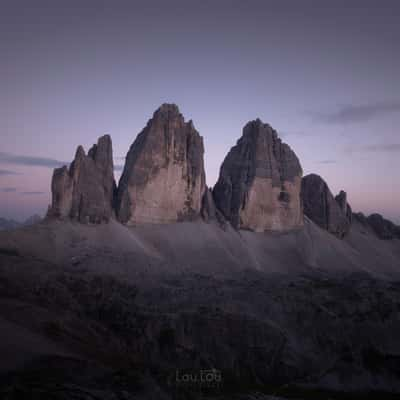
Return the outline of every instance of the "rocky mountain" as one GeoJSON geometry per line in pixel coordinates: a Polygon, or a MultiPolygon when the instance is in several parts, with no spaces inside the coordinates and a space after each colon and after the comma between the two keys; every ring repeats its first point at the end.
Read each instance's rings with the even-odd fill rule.
{"type": "Polygon", "coordinates": [[[367,217],[362,213],[357,213],[353,215],[363,226],[368,227],[382,240],[391,240],[396,238],[400,238],[400,226],[396,225],[391,221],[386,219],[381,215],[376,213],[372,214],[367,217]]]}
{"type": "MultiPolygon", "coordinates": [[[[225,158],[221,167],[218,181],[212,190],[207,188],[205,183],[203,139],[195,129],[192,121],[185,122],[184,118],[175,104],[163,104],[155,112],[129,149],[118,187],[114,182],[112,144],[109,135],[102,136],[86,155],[82,147],[78,147],[75,157],[69,168],[65,166],[54,170],[52,181],[52,202],[48,212],[48,218],[69,219],[85,223],[96,223],[107,222],[114,217],[124,224],[169,223],[196,219],[200,217],[207,221],[217,221],[222,228],[229,224],[236,229],[244,229],[258,232],[271,231],[288,231],[303,226],[303,214],[309,218],[320,227],[342,239],[349,231],[354,215],[343,190],[334,198],[325,180],[314,173],[302,178],[302,168],[296,155],[287,144],[283,143],[274,129],[257,119],[246,124],[241,137],[225,158]]],[[[366,225],[381,239],[391,239],[399,236],[400,228],[377,213],[367,217],[357,214],[360,223],[366,225]]],[[[17,227],[18,223],[3,221],[1,225],[8,229],[17,227]]]]}
{"type": "Polygon", "coordinates": [[[108,134],[99,138],[98,142],[89,151],[87,155],[81,145],[78,147],[75,157],[69,168],[66,166],[54,170],[51,187],[52,191],[52,202],[48,212],[48,217],[67,218],[84,223],[97,223],[106,222],[113,216],[113,209],[115,186],[113,167],[112,146],[111,138],[108,134]]]}
{"type": "Polygon", "coordinates": [[[259,232],[270,230],[280,231],[294,229],[303,225],[303,217],[300,196],[302,169],[298,158],[288,145],[282,142],[278,137],[277,132],[268,125],[257,119],[246,124],[243,130],[243,135],[227,155],[221,167],[219,178],[213,190],[213,194],[216,206],[234,227],[240,229],[247,229],[259,232]]]}
{"type": "Polygon", "coordinates": [[[167,223],[197,218],[200,214],[202,197],[205,190],[205,177],[203,157],[204,151],[203,140],[194,127],[192,121],[186,122],[175,104],[163,104],[154,114],[132,145],[126,157],[126,163],[118,186],[117,203],[116,209],[118,218],[121,222],[130,224],[143,223],[167,223]]]}
{"type": "Polygon", "coordinates": [[[301,194],[304,210],[304,214],[320,227],[342,239],[348,232],[350,228],[352,212],[350,207],[347,202],[347,194],[343,191],[335,198],[332,194],[327,184],[319,175],[314,174],[310,174],[302,178],[301,194]]]}
{"type": "Polygon", "coordinates": [[[212,191],[205,186],[202,140],[191,121],[186,122],[175,105],[165,104],[158,109],[129,149],[118,189],[114,183],[111,139],[105,135],[86,154],[80,146],[70,167],[55,169],[52,182],[52,205],[44,222],[0,233],[0,398],[9,400],[34,399],[161,399],[295,399],[398,398],[400,391],[400,268],[399,228],[378,215],[353,214],[344,190],[334,197],[325,181],[318,174],[303,177],[299,159],[270,126],[255,119],[243,128],[242,136],[223,161],[218,182],[212,191]],[[215,386],[187,385],[176,377],[187,372],[217,371],[222,380],[215,386]]]}
{"type": "Polygon", "coordinates": [[[347,194],[345,191],[341,190],[337,196],[335,196],[335,199],[342,211],[342,212],[346,217],[350,224],[351,224],[352,220],[352,209],[348,202],[347,201],[347,194]]]}

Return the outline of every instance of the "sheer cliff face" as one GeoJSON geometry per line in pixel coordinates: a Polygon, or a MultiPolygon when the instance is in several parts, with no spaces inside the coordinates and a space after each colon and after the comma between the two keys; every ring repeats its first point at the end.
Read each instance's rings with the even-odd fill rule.
{"type": "Polygon", "coordinates": [[[69,170],[66,166],[54,170],[52,181],[52,203],[48,212],[48,217],[67,218],[84,223],[96,223],[107,222],[113,214],[113,201],[115,186],[113,171],[112,144],[110,136],[106,135],[99,139],[97,144],[92,147],[86,155],[82,147],[78,147],[74,160],[71,164],[69,170]]]}
{"type": "Polygon", "coordinates": [[[302,169],[297,157],[290,147],[279,139],[276,132],[268,125],[257,120],[249,122],[244,128],[242,136],[228,154],[222,165],[218,181],[214,188],[213,193],[216,205],[226,218],[238,229],[247,229],[259,232],[270,230],[280,231],[293,229],[303,225],[303,215],[300,197],[302,169]]]}
{"type": "Polygon", "coordinates": [[[117,216],[121,222],[130,224],[151,223],[166,223],[193,219],[200,215],[202,195],[205,189],[205,177],[203,159],[204,150],[202,138],[195,129],[191,121],[185,122],[176,105],[163,104],[154,114],[144,129],[138,136],[127,154],[125,167],[119,183],[117,201],[117,216]]]}
{"type": "Polygon", "coordinates": [[[304,214],[320,227],[341,238],[347,234],[350,228],[352,217],[351,207],[347,202],[347,195],[343,190],[335,198],[332,194],[326,182],[318,175],[311,174],[304,177],[302,181],[302,198],[304,206],[304,214]]]}

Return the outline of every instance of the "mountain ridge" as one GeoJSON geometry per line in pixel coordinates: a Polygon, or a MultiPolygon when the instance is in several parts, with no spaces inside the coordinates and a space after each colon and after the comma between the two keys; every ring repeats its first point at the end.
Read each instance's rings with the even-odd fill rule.
{"type": "Polygon", "coordinates": [[[157,111],[133,144],[126,165],[124,184],[116,188],[112,170],[111,137],[103,137],[87,154],[79,146],[72,166],[54,171],[53,201],[46,219],[36,224],[0,232],[0,370],[0,396],[15,399],[47,398],[144,399],[204,399],[197,387],[176,387],[176,371],[219,371],[224,381],[209,398],[227,399],[282,398],[347,398],[371,395],[381,399],[400,394],[399,354],[400,254],[398,227],[378,215],[365,216],[352,212],[345,191],[335,197],[321,176],[303,177],[300,162],[290,148],[282,145],[271,127],[256,120],[249,124],[221,171],[221,191],[208,189],[205,183],[202,139],[191,122],[185,122],[175,106],[166,105],[157,111]],[[128,201],[118,206],[118,189],[128,201]]]}
{"type": "MultiPolygon", "coordinates": [[[[90,149],[87,156],[82,147],[78,146],[75,158],[69,168],[65,167],[54,170],[52,182],[52,203],[49,207],[47,218],[73,218],[81,222],[100,223],[114,218],[122,223],[134,224],[151,223],[169,223],[186,220],[205,219],[218,219],[222,225],[230,224],[236,229],[247,229],[255,231],[285,231],[301,227],[304,214],[324,229],[341,238],[347,234],[352,223],[353,213],[345,192],[341,191],[336,197],[332,195],[326,182],[315,173],[302,177],[302,168],[299,160],[291,148],[279,138],[277,132],[258,118],[245,124],[242,136],[230,150],[221,166],[218,181],[210,191],[206,185],[203,154],[204,147],[202,138],[194,127],[192,120],[186,122],[177,105],[164,103],[156,110],[130,147],[118,185],[114,181],[111,137],[107,135],[100,138],[97,144],[90,149]],[[97,187],[103,187],[96,195],[97,187]]],[[[366,217],[356,214],[363,223],[369,225],[380,239],[392,239],[399,236],[399,227],[376,213],[366,217]]]]}

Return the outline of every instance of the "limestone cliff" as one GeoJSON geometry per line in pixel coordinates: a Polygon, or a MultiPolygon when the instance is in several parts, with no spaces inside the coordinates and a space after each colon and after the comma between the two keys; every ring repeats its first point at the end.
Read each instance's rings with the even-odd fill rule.
{"type": "Polygon", "coordinates": [[[394,223],[386,219],[381,215],[376,213],[369,215],[366,219],[368,224],[372,229],[377,236],[381,239],[388,240],[397,238],[400,239],[400,226],[395,225],[394,223]]]}
{"type": "Polygon", "coordinates": [[[217,207],[236,229],[247,229],[259,232],[269,230],[281,231],[296,228],[303,225],[303,216],[300,196],[302,169],[297,157],[287,144],[283,143],[278,137],[277,132],[268,125],[257,119],[246,124],[243,130],[243,135],[227,155],[221,167],[219,179],[213,190],[214,199],[217,207]]]}
{"type": "Polygon", "coordinates": [[[347,194],[345,191],[341,190],[337,196],[334,197],[336,201],[339,205],[344,215],[345,215],[351,225],[352,219],[352,209],[348,202],[347,201],[347,194]]]}
{"type": "Polygon", "coordinates": [[[121,222],[130,224],[145,223],[167,223],[193,219],[200,215],[202,195],[205,189],[205,177],[203,161],[204,148],[202,138],[194,127],[192,121],[186,123],[177,106],[172,104],[163,104],[154,114],[132,145],[126,157],[126,163],[119,183],[117,199],[117,212],[118,218],[121,222]]]}
{"type": "Polygon", "coordinates": [[[75,157],[69,168],[65,166],[54,170],[51,187],[52,189],[52,202],[48,212],[48,217],[65,218],[69,218],[84,223],[96,223],[107,222],[113,214],[113,202],[115,187],[113,169],[112,144],[110,136],[106,135],[98,139],[98,143],[93,146],[86,155],[82,145],[78,147],[75,157]]]}
{"type": "Polygon", "coordinates": [[[327,184],[319,175],[313,174],[309,174],[302,179],[302,197],[304,208],[304,214],[319,226],[342,239],[349,231],[351,223],[352,212],[350,206],[347,202],[347,197],[345,192],[341,191],[339,195],[334,198],[327,184]]]}

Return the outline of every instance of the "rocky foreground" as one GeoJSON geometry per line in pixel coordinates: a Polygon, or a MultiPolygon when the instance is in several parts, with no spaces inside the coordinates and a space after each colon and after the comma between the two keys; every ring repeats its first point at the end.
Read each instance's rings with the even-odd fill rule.
{"type": "Polygon", "coordinates": [[[400,240],[380,240],[372,230],[355,221],[346,238],[341,240],[306,219],[304,227],[296,231],[277,234],[257,233],[224,228],[217,222],[188,222],[154,226],[126,227],[115,222],[98,226],[52,221],[1,234],[0,279],[1,370],[0,393],[3,399],[129,399],[266,398],[357,398],[367,395],[389,398],[400,392],[400,317],[400,275],[398,269],[400,240]],[[176,373],[197,373],[215,368],[222,375],[222,382],[216,386],[187,385],[177,381],[176,373]]]}

